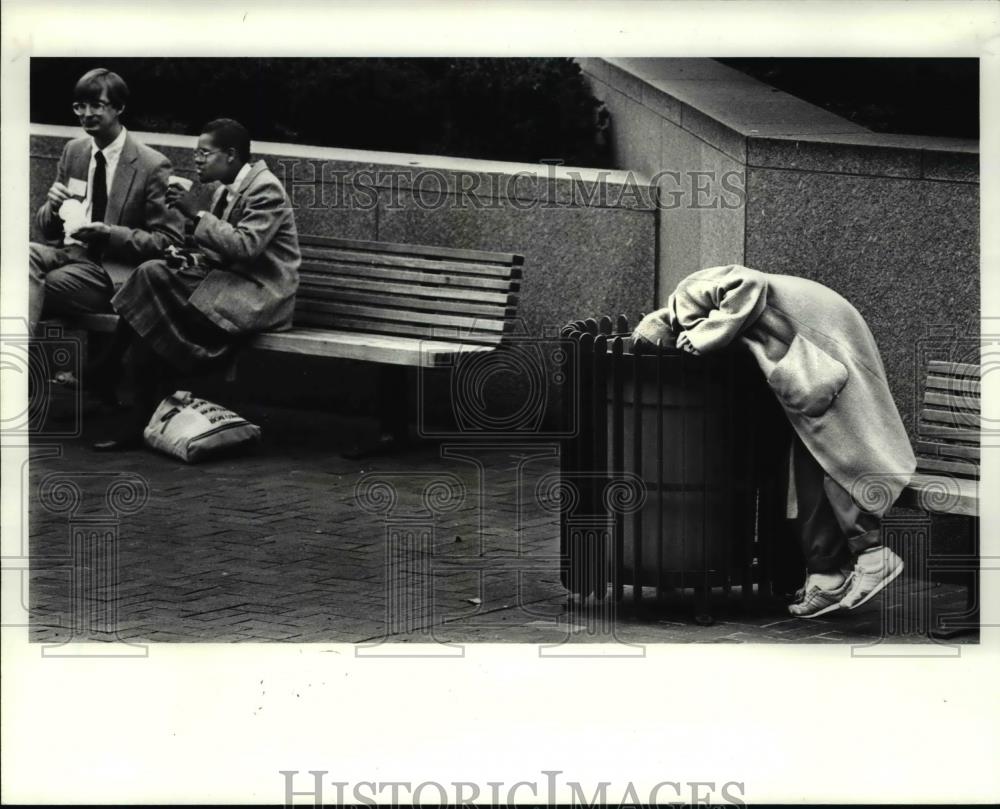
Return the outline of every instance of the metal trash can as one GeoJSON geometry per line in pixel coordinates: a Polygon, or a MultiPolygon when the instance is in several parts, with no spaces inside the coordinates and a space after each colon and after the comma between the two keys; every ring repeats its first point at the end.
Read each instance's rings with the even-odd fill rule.
{"type": "Polygon", "coordinates": [[[628,320],[623,315],[613,324],[610,318],[574,322],[563,329],[562,338],[577,344],[567,351],[564,417],[580,427],[562,446],[561,471],[565,483],[576,488],[574,507],[562,509],[561,549],[564,585],[572,592],[604,598],[610,585],[612,597],[621,600],[626,586],[631,586],[634,603],[694,598],[698,620],[710,623],[713,591],[728,598],[737,594],[744,606],[775,598],[774,582],[783,570],[773,542],[782,532],[784,471],[791,430],[751,355],[740,347],[700,358],[673,348],[657,347],[645,353],[633,348],[628,320]]]}

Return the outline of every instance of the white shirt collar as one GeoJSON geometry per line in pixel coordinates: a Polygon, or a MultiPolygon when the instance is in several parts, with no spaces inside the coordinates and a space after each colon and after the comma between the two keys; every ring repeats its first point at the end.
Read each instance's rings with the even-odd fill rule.
{"type": "Polygon", "coordinates": [[[100,149],[92,137],[92,157],[97,151],[101,151],[104,155],[106,162],[117,162],[123,148],[127,133],[125,127],[123,126],[118,136],[112,142],[102,149],[100,149]]]}
{"type": "Polygon", "coordinates": [[[225,186],[227,188],[231,195],[236,195],[242,183],[251,170],[251,164],[248,162],[243,165],[234,179],[231,183],[225,186]]]}

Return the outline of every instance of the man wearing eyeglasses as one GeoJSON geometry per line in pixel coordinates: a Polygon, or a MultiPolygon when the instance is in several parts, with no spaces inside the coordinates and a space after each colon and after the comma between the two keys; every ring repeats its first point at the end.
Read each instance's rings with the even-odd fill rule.
{"type": "Polygon", "coordinates": [[[36,225],[47,244],[30,244],[29,318],[32,331],[42,314],[61,315],[111,311],[110,301],[114,293],[139,263],[162,255],[168,246],[182,242],[182,217],[166,206],[166,191],[171,165],[164,155],[134,140],[119,120],[128,99],[128,86],[118,74],[99,67],[86,73],[76,84],[72,108],[87,136],[67,142],[58,164],[56,178],[36,216],[36,225]]]}

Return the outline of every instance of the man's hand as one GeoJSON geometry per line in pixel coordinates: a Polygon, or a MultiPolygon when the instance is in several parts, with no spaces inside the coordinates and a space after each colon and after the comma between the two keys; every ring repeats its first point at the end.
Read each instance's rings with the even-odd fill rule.
{"type": "Polygon", "coordinates": [[[168,184],[165,193],[167,205],[173,207],[181,197],[183,197],[187,192],[184,188],[179,185],[173,184],[168,184]]]}
{"type": "Polygon", "coordinates": [[[110,234],[110,228],[106,223],[100,222],[93,222],[82,226],[71,234],[72,238],[90,244],[97,243],[107,239],[110,234]]]}
{"type": "Polygon", "coordinates": [[[57,212],[59,208],[64,201],[72,196],[67,186],[59,182],[55,182],[50,188],[47,193],[48,202],[54,212],[57,212]]]}
{"type": "Polygon", "coordinates": [[[175,209],[188,219],[194,219],[200,209],[195,195],[176,185],[168,185],[166,192],[166,198],[168,206],[175,209]]]}
{"type": "Polygon", "coordinates": [[[691,343],[687,332],[682,332],[677,336],[676,346],[685,352],[696,356],[700,355],[700,351],[691,343]]]}

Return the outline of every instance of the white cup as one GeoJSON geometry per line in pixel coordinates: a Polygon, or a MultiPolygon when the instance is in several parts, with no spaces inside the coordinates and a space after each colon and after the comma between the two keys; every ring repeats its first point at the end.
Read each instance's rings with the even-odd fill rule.
{"type": "Polygon", "coordinates": [[[168,178],[168,186],[178,186],[185,192],[189,192],[193,185],[193,181],[189,179],[180,176],[172,175],[168,178]]]}

